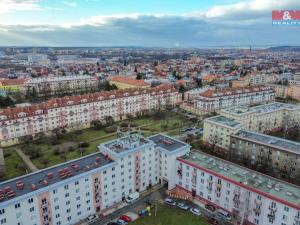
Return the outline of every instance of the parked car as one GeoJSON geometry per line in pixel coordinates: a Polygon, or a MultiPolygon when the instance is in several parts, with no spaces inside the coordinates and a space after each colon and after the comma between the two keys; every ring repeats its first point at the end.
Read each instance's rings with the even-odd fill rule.
{"type": "Polygon", "coordinates": [[[201,214],[201,212],[199,208],[190,208],[190,212],[194,214],[195,215],[200,216],[201,214]]]}
{"type": "Polygon", "coordinates": [[[182,202],[181,202],[177,204],[177,207],[183,210],[188,210],[189,208],[190,207],[186,204],[182,202]]]}
{"type": "Polygon", "coordinates": [[[127,203],[131,203],[137,200],[140,196],[141,195],[137,192],[135,192],[131,194],[125,199],[127,203]]]}
{"type": "Polygon", "coordinates": [[[215,206],[208,204],[207,205],[206,203],[205,208],[213,212],[216,210],[215,206]]]}
{"type": "Polygon", "coordinates": [[[132,222],[132,218],[126,215],[122,215],[122,217],[121,215],[119,219],[123,220],[124,221],[130,223],[128,222],[132,222]]]}
{"type": "Polygon", "coordinates": [[[171,198],[167,198],[163,201],[165,201],[165,203],[173,206],[176,206],[176,201],[175,201],[171,198]]]}
{"type": "Polygon", "coordinates": [[[111,222],[107,223],[107,225],[118,225],[118,223],[114,222],[111,222]]]}
{"type": "Polygon", "coordinates": [[[223,218],[228,221],[231,221],[232,219],[231,215],[226,211],[222,209],[218,209],[217,211],[217,215],[221,217],[222,218],[223,218]]]}
{"type": "Polygon", "coordinates": [[[95,222],[99,219],[99,216],[95,214],[94,215],[90,215],[87,219],[88,224],[91,224],[95,222]]]}
{"type": "Polygon", "coordinates": [[[220,224],[218,220],[214,218],[210,218],[209,220],[208,218],[208,223],[212,224],[213,225],[219,225],[220,224]]]}
{"type": "Polygon", "coordinates": [[[115,222],[119,225],[127,225],[128,223],[121,219],[119,219],[115,222]]]}

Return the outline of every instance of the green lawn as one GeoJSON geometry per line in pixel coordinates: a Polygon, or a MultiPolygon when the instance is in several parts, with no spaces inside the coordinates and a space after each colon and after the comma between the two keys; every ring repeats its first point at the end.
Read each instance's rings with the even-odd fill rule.
{"type": "MultiPolygon", "coordinates": [[[[43,159],[47,159],[50,161],[47,165],[47,167],[56,165],[64,162],[64,158],[63,158],[59,155],[55,155],[54,152],[54,148],[58,146],[53,146],[47,145],[47,148],[42,151],[42,156],[38,158],[32,160],[33,163],[40,169],[46,168],[45,167],[45,163],[44,165],[42,161],[43,159]]],[[[113,135],[112,136],[103,138],[101,139],[90,142],[88,147],[84,148],[83,155],[84,156],[98,151],[97,146],[101,143],[114,139],[117,136],[113,135]]],[[[78,147],[76,147],[74,151],[69,152],[65,153],[66,159],[66,161],[72,160],[80,157],[80,152],[78,147]]],[[[40,146],[42,145],[37,145],[40,146]]]]}
{"type": "MultiPolygon", "coordinates": [[[[5,176],[0,179],[2,180],[6,180],[19,176],[24,175],[26,172],[27,171],[21,168],[17,168],[18,163],[19,164],[23,164],[23,161],[17,154],[14,150],[12,146],[11,148],[5,149],[4,152],[5,163],[5,167],[6,173],[5,171],[5,176]]],[[[26,169],[26,166],[25,167],[26,169]]]]}
{"type": "Polygon", "coordinates": [[[167,206],[163,205],[158,207],[156,218],[154,215],[154,211],[152,208],[152,215],[150,216],[146,216],[135,221],[129,224],[134,225],[208,225],[208,224],[205,219],[206,218],[196,216],[188,212],[175,208],[174,208],[167,206]]]}
{"type": "MultiPolygon", "coordinates": [[[[82,141],[88,142],[89,146],[84,149],[83,155],[87,155],[98,151],[97,146],[101,143],[114,139],[116,135],[105,132],[104,129],[96,130],[92,128],[84,129],[78,132],[71,132],[63,136],[60,140],[60,144],[56,145],[52,145],[50,140],[47,136],[41,144],[30,144],[40,149],[41,156],[35,159],[32,159],[33,163],[40,169],[51,166],[80,157],[80,154],[78,144],[82,141]],[[54,152],[56,148],[64,149],[68,149],[69,146],[73,146],[74,151],[68,151],[64,154],[65,158],[60,155],[55,155],[54,152]],[[46,166],[43,162],[44,159],[50,160],[46,166]]],[[[163,118],[145,117],[139,118],[135,118],[131,121],[126,120],[116,122],[116,126],[125,122],[130,123],[136,127],[141,126],[142,134],[147,137],[161,132],[165,132],[170,136],[178,135],[183,127],[191,126],[192,124],[185,117],[180,114],[177,114],[173,112],[168,112],[164,114],[163,118]]],[[[11,154],[9,157],[5,157],[7,171],[7,175],[3,178],[6,179],[22,175],[26,172],[15,167],[17,164],[22,162],[21,158],[12,150],[16,147],[20,148],[21,144],[4,149],[11,154]]]]}

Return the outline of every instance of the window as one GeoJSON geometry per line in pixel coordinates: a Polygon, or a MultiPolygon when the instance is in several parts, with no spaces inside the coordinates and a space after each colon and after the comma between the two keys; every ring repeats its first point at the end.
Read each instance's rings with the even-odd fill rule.
{"type": "Polygon", "coordinates": [[[20,208],[20,203],[16,203],[18,204],[15,204],[15,209],[20,208]]]}
{"type": "Polygon", "coordinates": [[[2,224],[5,224],[6,222],[6,218],[4,218],[0,220],[1,225],[2,224]]]}
{"type": "Polygon", "coordinates": [[[4,214],[5,213],[5,209],[1,209],[0,211],[0,215],[4,214]]]}
{"type": "Polygon", "coordinates": [[[31,212],[35,211],[34,210],[34,207],[32,207],[28,210],[31,212]]]}
{"type": "Polygon", "coordinates": [[[31,199],[28,199],[28,202],[29,204],[33,202],[33,198],[29,198],[31,199]]]}

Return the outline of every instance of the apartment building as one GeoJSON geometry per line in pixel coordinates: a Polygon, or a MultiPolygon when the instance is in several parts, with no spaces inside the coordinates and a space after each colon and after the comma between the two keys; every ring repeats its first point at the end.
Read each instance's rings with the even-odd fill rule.
{"type": "Polygon", "coordinates": [[[228,161],[222,160],[200,152],[191,152],[191,153],[177,159],[177,184],[176,189],[188,197],[201,204],[205,203],[213,205],[217,208],[221,208],[231,214],[240,224],[255,225],[300,225],[300,197],[299,186],[296,186],[239,166],[228,161]]]}
{"type": "Polygon", "coordinates": [[[85,75],[81,75],[79,76],[68,76],[52,77],[34,78],[28,79],[23,85],[22,90],[25,94],[29,90],[35,89],[36,93],[40,96],[52,96],[60,94],[67,94],[85,91],[97,90],[99,83],[98,77],[89,76],[85,75]]]}
{"type": "Polygon", "coordinates": [[[250,74],[243,77],[241,77],[236,80],[232,82],[232,87],[235,88],[241,88],[246,87],[250,85],[264,85],[267,83],[271,83],[275,82],[276,78],[276,76],[272,74],[273,75],[261,74],[250,74]]]}
{"type": "Polygon", "coordinates": [[[284,139],[255,132],[244,130],[238,131],[238,133],[231,135],[230,144],[230,157],[235,160],[240,161],[246,159],[250,161],[253,165],[260,164],[264,164],[273,168],[278,169],[278,171],[286,171],[290,177],[295,177],[300,175],[300,143],[284,139]]]}
{"type": "Polygon", "coordinates": [[[195,97],[194,107],[200,110],[205,112],[209,112],[218,111],[222,109],[234,106],[248,105],[261,104],[272,102],[275,100],[275,92],[272,88],[268,87],[249,87],[245,88],[236,88],[238,89],[230,88],[226,88],[213,90],[209,90],[201,94],[196,98],[195,97]]]}
{"type": "Polygon", "coordinates": [[[229,149],[230,145],[230,141],[231,135],[235,134],[239,131],[243,129],[256,132],[263,132],[267,133],[281,129],[289,128],[300,124],[300,107],[296,105],[275,102],[273,103],[267,104],[251,107],[231,107],[220,111],[220,115],[215,117],[208,118],[204,120],[204,132],[203,137],[204,141],[210,143],[214,143],[218,146],[222,148],[229,149]]]}
{"type": "Polygon", "coordinates": [[[207,143],[213,145],[212,147],[216,146],[220,147],[224,149],[228,149],[230,146],[230,135],[233,134],[237,133],[241,128],[242,130],[242,124],[239,122],[233,119],[225,117],[221,115],[219,116],[211,117],[204,120],[204,127],[203,140],[207,143]]]}
{"type": "Polygon", "coordinates": [[[139,134],[132,134],[128,133],[122,137],[99,145],[99,152],[65,163],[11,180],[4,182],[0,184],[0,224],[45,225],[68,225],[76,223],[92,214],[101,214],[115,206],[121,204],[130,193],[143,191],[160,182],[164,184],[170,189],[175,187],[176,183],[176,158],[186,154],[190,149],[189,145],[164,135],[158,134],[146,139],[139,134]],[[170,176],[168,172],[173,172],[170,176]]]}
{"type": "Polygon", "coordinates": [[[52,99],[42,103],[24,107],[19,107],[4,109],[0,111],[0,138],[2,146],[7,146],[18,143],[21,137],[28,135],[34,135],[40,132],[47,134],[56,128],[64,128],[68,130],[75,130],[90,127],[91,122],[95,120],[104,121],[106,117],[110,116],[115,120],[119,120],[124,118],[129,114],[135,115],[141,112],[159,108],[179,103],[181,99],[179,94],[172,85],[166,84],[149,89],[130,89],[107,92],[100,92],[74,96],[68,96],[61,98],[52,99]]]}
{"type": "Polygon", "coordinates": [[[221,110],[220,114],[224,116],[238,121],[242,124],[243,128],[251,131],[262,132],[271,131],[275,129],[281,128],[287,125],[290,127],[299,123],[300,123],[300,107],[296,105],[277,102],[267,104],[251,107],[233,107],[221,110]]]}

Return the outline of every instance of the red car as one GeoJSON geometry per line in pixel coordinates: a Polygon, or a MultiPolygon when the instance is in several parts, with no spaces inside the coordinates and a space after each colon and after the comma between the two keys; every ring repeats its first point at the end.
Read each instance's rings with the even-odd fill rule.
{"type": "Polygon", "coordinates": [[[122,217],[121,215],[119,219],[124,220],[122,221],[128,222],[128,223],[132,221],[132,218],[126,215],[122,215],[122,217]]]}

